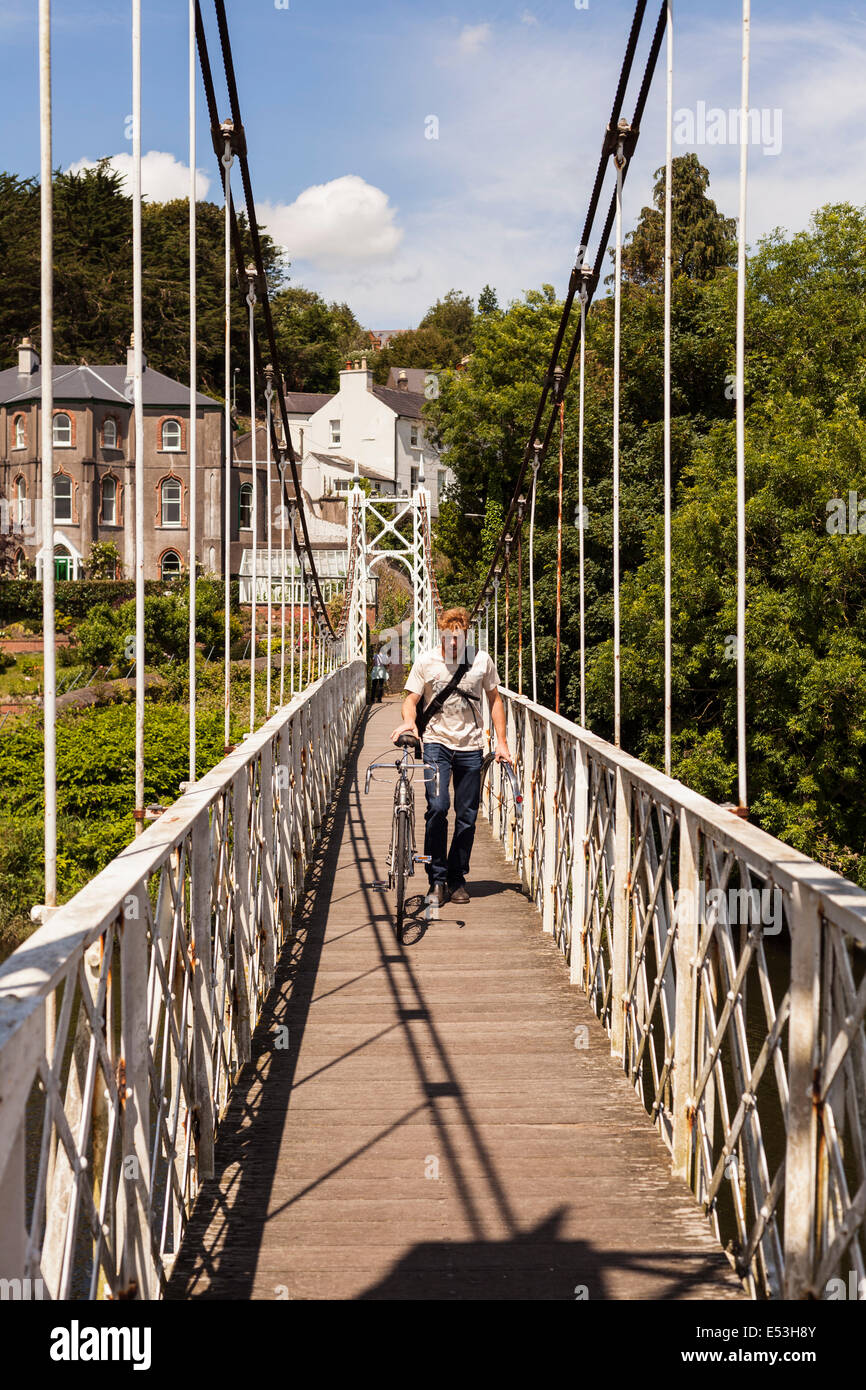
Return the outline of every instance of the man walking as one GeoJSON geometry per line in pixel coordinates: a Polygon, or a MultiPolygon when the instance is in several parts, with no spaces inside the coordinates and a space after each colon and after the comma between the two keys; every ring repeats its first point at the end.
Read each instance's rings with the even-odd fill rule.
{"type": "Polygon", "coordinates": [[[430,900],[441,906],[449,898],[457,904],[470,901],[466,886],[479,803],[483,746],[482,692],[488,694],[496,737],[495,750],[497,761],[512,761],[507,742],[504,705],[498,692],[499,678],[491,656],[468,645],[469,615],[465,608],[454,608],[444,611],[439,622],[441,643],[418,657],[409,672],[401,714],[403,722],[391,733],[392,741],[405,732],[418,736],[418,707],[421,702],[425,763],[439,769],[438,790],[432,777],[426,781],[425,853],[429,858],[430,900]],[[449,783],[453,779],[455,820],[451,848],[447,850],[447,817],[449,806],[449,783]]]}

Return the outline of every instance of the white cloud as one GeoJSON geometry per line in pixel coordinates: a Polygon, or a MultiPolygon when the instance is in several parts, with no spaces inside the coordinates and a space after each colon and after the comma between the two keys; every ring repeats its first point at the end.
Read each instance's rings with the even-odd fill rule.
{"type": "MultiPolygon", "coordinates": [[[[395,122],[388,141],[389,157],[413,176],[400,204],[401,241],[393,255],[359,264],[342,264],[336,255],[325,265],[290,247],[292,279],[334,299],[347,300],[365,324],[391,328],[416,324],[431,302],[453,287],[476,296],[486,281],[497,288],[501,303],[549,280],[562,293],[572,264],[621,54],[619,44],[598,29],[598,49],[578,88],[574,87],[575,28],[567,42],[540,25],[515,24],[498,35],[495,50],[496,91],[520,91],[530,53],[533,69],[545,72],[530,101],[494,101],[491,85],[477,82],[474,64],[454,63],[456,32],[431,36],[429,50],[439,84],[440,140],[424,140],[422,118],[395,122]]],[[[750,154],[748,236],[752,245],[777,223],[798,231],[816,207],[841,197],[866,202],[852,171],[866,163],[866,90],[861,79],[866,56],[866,25],[815,24],[807,30],[755,28],[752,49],[752,105],[784,112],[781,154],[772,158],[755,149],[750,154]]],[[[675,105],[694,108],[698,100],[727,109],[739,103],[740,26],[699,19],[679,39],[675,105]]],[[[651,198],[655,170],[664,163],[665,91],[661,67],[644,117],[640,142],[625,190],[625,222],[628,231],[651,198]]],[[[710,193],[724,214],[737,214],[738,150],[728,145],[697,148],[711,175],[710,193]]],[[[600,205],[604,214],[614,185],[610,169],[600,205]]],[[[592,23],[593,8],[574,22],[592,23]]],[[[536,2],[532,11],[543,17],[546,11],[536,2]]]]}
{"type": "Polygon", "coordinates": [[[402,240],[403,233],[396,223],[396,210],[391,206],[387,194],[357,175],[345,175],[327,183],[306,188],[291,204],[258,203],[258,218],[274,239],[285,247],[291,260],[302,260],[313,266],[324,268],[379,262],[393,255],[402,240]]]}
{"type": "MultiPolygon", "coordinates": [[[[169,152],[149,151],[141,156],[142,195],[154,203],[187,198],[189,190],[189,166],[178,160],[169,152]]],[[[123,152],[109,157],[108,164],[122,176],[126,184],[126,192],[131,192],[132,184],[133,162],[131,154],[123,152]]],[[[211,185],[211,179],[202,168],[196,170],[196,196],[198,202],[206,198],[211,185]]],[[[71,165],[67,172],[78,173],[86,169],[96,168],[98,161],[82,158],[71,165]]]]}
{"type": "Polygon", "coordinates": [[[491,32],[491,25],[487,23],[482,23],[474,26],[468,25],[463,27],[457,41],[459,51],[464,54],[472,54],[478,51],[489,39],[491,32]]]}
{"type": "Polygon", "coordinates": [[[524,9],[520,17],[521,23],[528,26],[534,26],[538,24],[538,20],[535,14],[530,9],[524,9]]]}

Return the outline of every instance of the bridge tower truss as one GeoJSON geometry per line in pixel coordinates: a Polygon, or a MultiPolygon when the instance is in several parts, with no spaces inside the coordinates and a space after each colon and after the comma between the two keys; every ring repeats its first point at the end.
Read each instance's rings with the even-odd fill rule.
{"type": "MultiPolygon", "coordinates": [[[[437,615],[441,607],[433,571],[430,532],[430,494],[421,483],[410,496],[383,494],[366,495],[357,480],[349,493],[348,571],[355,567],[355,581],[350,599],[349,640],[348,659],[366,656],[366,606],[369,581],[382,563],[389,562],[404,569],[412,585],[416,652],[432,647],[437,642],[437,615]]],[[[406,661],[409,652],[401,651],[398,659],[406,661]]]]}

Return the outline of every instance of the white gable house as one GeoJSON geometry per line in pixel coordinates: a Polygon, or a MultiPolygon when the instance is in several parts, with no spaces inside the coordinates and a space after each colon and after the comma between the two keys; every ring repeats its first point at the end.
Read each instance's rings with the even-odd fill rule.
{"type": "Polygon", "coordinates": [[[353,469],[356,462],[361,476],[369,477],[379,491],[409,495],[422,477],[431,495],[431,513],[437,515],[439,500],[452,476],[426,436],[422,410],[425,399],[423,393],[410,390],[405,379],[395,388],[375,386],[365,361],[360,367],[341,371],[339,391],[333,396],[286,392],[286,402],[295,452],[305,463],[305,474],[312,465],[335,484],[348,465],[353,469]],[[334,469],[328,468],[327,459],[334,459],[334,469]]]}

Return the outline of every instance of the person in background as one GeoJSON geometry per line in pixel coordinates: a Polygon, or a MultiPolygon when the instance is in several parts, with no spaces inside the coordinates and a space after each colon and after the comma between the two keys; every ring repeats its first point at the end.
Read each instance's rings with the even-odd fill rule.
{"type": "Polygon", "coordinates": [[[382,653],[378,650],[373,658],[371,673],[371,703],[382,702],[382,696],[387,678],[388,672],[382,653]]]}

